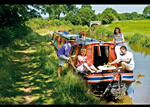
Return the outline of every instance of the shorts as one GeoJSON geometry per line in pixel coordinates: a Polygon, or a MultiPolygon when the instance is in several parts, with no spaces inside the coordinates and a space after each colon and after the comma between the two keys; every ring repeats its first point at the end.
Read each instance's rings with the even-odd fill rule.
{"type": "Polygon", "coordinates": [[[129,64],[125,62],[122,62],[122,65],[123,63],[126,67],[126,70],[131,71],[135,70],[134,69],[134,65],[129,64]]]}
{"type": "Polygon", "coordinates": [[[59,58],[59,66],[63,66],[64,62],[69,60],[70,58],[71,57],[67,57],[64,55],[60,55],[59,58]]]}

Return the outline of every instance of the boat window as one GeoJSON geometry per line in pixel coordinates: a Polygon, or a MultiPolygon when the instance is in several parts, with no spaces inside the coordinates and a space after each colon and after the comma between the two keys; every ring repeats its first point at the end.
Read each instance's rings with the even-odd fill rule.
{"type": "Polygon", "coordinates": [[[100,46],[100,55],[98,52],[99,46],[94,46],[94,66],[97,67],[101,65],[104,65],[104,63],[107,64],[108,62],[108,54],[109,50],[108,52],[109,47],[107,46],[100,46]]]}

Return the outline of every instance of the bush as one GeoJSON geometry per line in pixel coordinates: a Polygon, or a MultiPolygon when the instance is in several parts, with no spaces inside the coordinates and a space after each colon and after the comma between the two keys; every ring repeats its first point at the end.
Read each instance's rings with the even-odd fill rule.
{"type": "Polygon", "coordinates": [[[129,44],[130,43],[136,44],[135,43],[142,46],[150,47],[150,37],[147,36],[142,34],[136,33],[134,35],[133,34],[129,40],[129,44]]]}
{"type": "Polygon", "coordinates": [[[132,35],[130,39],[129,38],[129,43],[137,43],[139,39],[140,40],[144,35],[138,33],[134,33],[136,34],[132,35]]]}
{"type": "Polygon", "coordinates": [[[102,36],[106,34],[108,35],[106,36],[112,37],[113,36],[113,32],[106,29],[106,28],[99,26],[99,28],[98,26],[94,32],[95,35],[102,35],[102,36]]]}
{"type": "Polygon", "coordinates": [[[15,24],[14,26],[10,27],[8,27],[0,28],[0,45],[6,46],[15,39],[17,39],[15,38],[21,39],[25,36],[29,34],[31,31],[32,33],[32,29],[30,27],[22,25],[19,25],[15,24]]]}
{"type": "Polygon", "coordinates": [[[74,25],[76,26],[71,26],[71,30],[74,32],[78,32],[83,31],[87,32],[90,28],[86,25],[85,26],[79,25],[74,25]]]}
{"type": "Polygon", "coordinates": [[[102,35],[106,34],[107,30],[106,32],[106,28],[102,27],[98,27],[94,32],[95,35],[102,35]]]}
{"type": "Polygon", "coordinates": [[[63,21],[61,21],[57,19],[52,20],[48,21],[49,20],[45,19],[44,20],[40,18],[38,19],[33,19],[35,18],[31,19],[30,20],[26,22],[26,25],[30,26],[33,30],[38,30],[43,28],[47,28],[55,26],[59,26],[64,25],[70,26],[73,24],[69,21],[61,20],[63,21]]]}

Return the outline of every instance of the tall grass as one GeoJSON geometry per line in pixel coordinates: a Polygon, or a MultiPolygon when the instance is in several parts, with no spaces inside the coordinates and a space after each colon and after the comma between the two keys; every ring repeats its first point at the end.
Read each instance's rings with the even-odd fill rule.
{"type": "Polygon", "coordinates": [[[26,36],[22,39],[15,39],[14,41],[9,47],[0,49],[0,57],[1,61],[0,76],[1,79],[0,84],[0,104],[4,105],[9,104],[23,104],[24,98],[24,87],[27,81],[28,81],[29,84],[33,84],[30,86],[31,94],[28,96],[33,99],[35,99],[29,104],[43,104],[41,105],[48,104],[99,104],[99,99],[93,96],[86,84],[85,80],[78,75],[79,74],[74,73],[72,68],[65,63],[62,70],[61,77],[63,78],[58,79],[57,77],[58,59],[56,52],[53,45],[52,46],[50,42],[51,36],[49,35],[41,36],[36,32],[32,32],[26,36]],[[32,44],[32,50],[37,50],[33,52],[26,52],[25,50],[29,48],[32,44]],[[27,56],[27,62],[23,59],[22,59],[24,55],[27,56]],[[37,40],[39,38],[38,42],[37,42],[33,44],[33,41],[37,40]],[[27,64],[31,67],[27,69],[27,64]],[[28,79],[27,77],[28,74],[28,79]]]}

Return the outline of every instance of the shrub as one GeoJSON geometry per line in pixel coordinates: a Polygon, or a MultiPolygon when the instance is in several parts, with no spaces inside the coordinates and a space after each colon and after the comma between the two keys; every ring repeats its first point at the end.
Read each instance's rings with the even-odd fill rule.
{"type": "Polygon", "coordinates": [[[142,36],[140,40],[139,38],[139,44],[142,46],[146,46],[146,45],[148,41],[148,37],[147,36],[143,36],[143,38],[142,36]]]}
{"type": "Polygon", "coordinates": [[[109,30],[105,33],[108,34],[108,37],[113,37],[114,32],[113,31],[109,31],[109,30]]]}
{"type": "Polygon", "coordinates": [[[134,36],[133,34],[129,40],[129,43],[137,43],[139,39],[140,40],[143,36],[144,35],[137,33],[134,34],[134,36]]]}
{"type": "Polygon", "coordinates": [[[94,32],[95,35],[102,35],[106,34],[106,28],[102,27],[98,27],[94,32]]]}
{"type": "Polygon", "coordinates": [[[110,31],[103,27],[97,27],[95,31],[94,32],[95,35],[102,35],[103,37],[104,34],[108,34],[109,37],[112,37],[113,35],[113,31],[110,31]]]}

